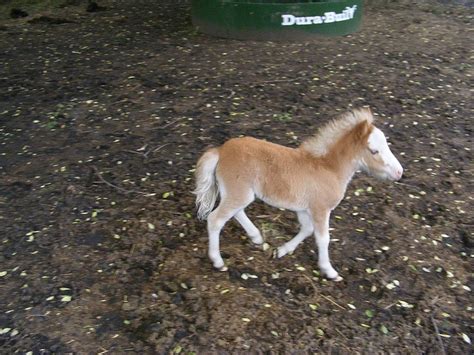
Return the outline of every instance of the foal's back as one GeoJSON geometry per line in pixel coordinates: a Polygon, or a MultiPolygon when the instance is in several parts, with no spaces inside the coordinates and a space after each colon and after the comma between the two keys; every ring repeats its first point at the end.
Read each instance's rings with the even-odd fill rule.
{"type": "Polygon", "coordinates": [[[237,195],[241,193],[247,193],[249,188],[259,198],[272,205],[293,209],[307,208],[306,198],[312,187],[307,183],[320,169],[314,157],[304,150],[291,148],[249,137],[230,139],[219,148],[219,163],[217,167],[217,176],[219,183],[223,185],[225,193],[237,195]]]}
{"type": "Polygon", "coordinates": [[[223,164],[229,164],[225,169],[232,169],[238,165],[239,170],[243,168],[246,170],[260,168],[270,169],[290,167],[296,161],[301,159],[301,151],[266,141],[250,137],[244,137],[240,138],[234,138],[229,140],[219,147],[220,165],[222,168],[223,164]]]}

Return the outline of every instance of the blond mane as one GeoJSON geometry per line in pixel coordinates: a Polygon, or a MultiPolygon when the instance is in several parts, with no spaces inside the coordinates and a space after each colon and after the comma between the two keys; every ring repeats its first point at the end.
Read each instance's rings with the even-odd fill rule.
{"type": "Polygon", "coordinates": [[[329,152],[332,146],[338,142],[341,138],[358,124],[366,120],[370,124],[372,124],[374,120],[371,110],[368,108],[359,108],[345,113],[332,120],[319,129],[317,133],[312,137],[307,139],[301,144],[301,148],[317,156],[324,156],[329,152]]]}

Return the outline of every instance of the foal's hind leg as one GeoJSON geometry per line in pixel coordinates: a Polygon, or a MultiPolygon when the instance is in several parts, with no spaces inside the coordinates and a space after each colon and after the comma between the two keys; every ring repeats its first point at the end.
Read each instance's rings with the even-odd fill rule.
{"type": "Polygon", "coordinates": [[[250,191],[247,193],[240,193],[239,198],[232,197],[232,200],[229,196],[223,197],[218,207],[214,211],[209,214],[207,226],[208,226],[209,242],[209,246],[208,253],[209,257],[213,263],[213,266],[221,271],[227,271],[220,253],[219,240],[220,232],[227,221],[233,217],[240,211],[244,209],[248,204],[252,202],[254,197],[253,193],[250,191]]]}
{"type": "Polygon", "coordinates": [[[208,255],[212,262],[214,267],[222,271],[226,271],[227,269],[224,264],[223,260],[220,253],[220,243],[219,239],[221,230],[227,221],[232,218],[239,209],[237,208],[231,208],[225,205],[227,204],[221,202],[219,206],[208,216],[208,232],[209,238],[208,255]]]}
{"type": "Polygon", "coordinates": [[[260,232],[257,228],[248,217],[244,211],[242,208],[234,217],[239,222],[246,232],[247,234],[254,244],[261,244],[263,243],[263,239],[260,232]]]}
{"type": "Polygon", "coordinates": [[[304,211],[299,211],[301,212],[297,212],[297,216],[300,223],[300,230],[298,234],[292,239],[277,249],[277,257],[280,258],[284,256],[289,253],[291,253],[295,250],[298,245],[313,233],[314,229],[311,217],[308,213],[304,211]]]}

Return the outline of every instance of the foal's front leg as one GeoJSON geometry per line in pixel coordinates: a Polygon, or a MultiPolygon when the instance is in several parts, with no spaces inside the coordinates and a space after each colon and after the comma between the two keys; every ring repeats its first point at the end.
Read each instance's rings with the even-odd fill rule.
{"type": "Polygon", "coordinates": [[[300,230],[298,234],[293,238],[278,248],[276,256],[280,258],[284,256],[289,253],[291,253],[295,250],[297,246],[313,233],[314,229],[311,217],[306,211],[298,211],[297,214],[298,220],[300,223],[300,230]]]}
{"type": "Polygon", "coordinates": [[[318,250],[318,264],[322,273],[329,279],[336,281],[340,281],[343,279],[339,275],[337,271],[332,267],[329,256],[329,244],[330,240],[329,229],[329,224],[330,210],[319,210],[317,211],[312,211],[313,222],[314,228],[314,232],[316,243],[318,250]]]}

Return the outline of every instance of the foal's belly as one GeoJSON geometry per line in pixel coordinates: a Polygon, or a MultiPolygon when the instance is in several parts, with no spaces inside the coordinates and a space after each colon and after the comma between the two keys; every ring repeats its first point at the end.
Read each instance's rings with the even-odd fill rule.
{"type": "Polygon", "coordinates": [[[262,195],[258,193],[256,193],[256,197],[264,202],[269,205],[277,208],[281,208],[293,211],[300,211],[308,209],[308,205],[307,205],[306,201],[290,201],[278,199],[278,197],[271,197],[262,195]]]}

